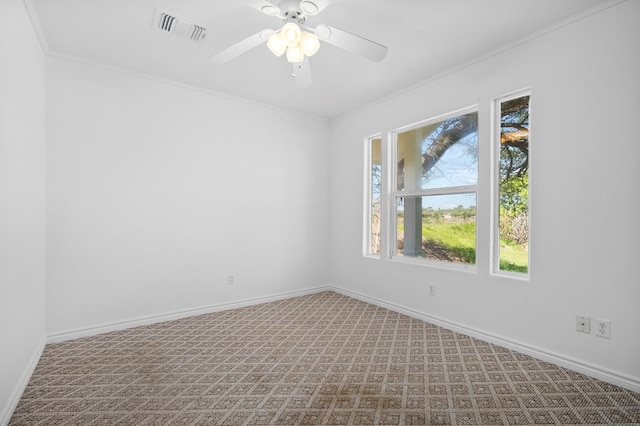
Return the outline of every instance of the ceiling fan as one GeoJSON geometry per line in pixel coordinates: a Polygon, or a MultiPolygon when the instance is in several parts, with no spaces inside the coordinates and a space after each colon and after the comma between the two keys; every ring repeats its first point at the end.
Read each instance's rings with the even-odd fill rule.
{"type": "Polygon", "coordinates": [[[256,0],[259,2],[251,5],[267,15],[279,18],[285,23],[280,29],[265,29],[218,52],[211,56],[212,61],[219,64],[223,64],[260,45],[266,43],[270,51],[277,56],[286,55],[287,60],[293,65],[293,76],[298,87],[308,87],[312,82],[310,69],[309,58],[318,51],[321,41],[331,44],[348,52],[356,54],[376,62],[380,61],[386,56],[387,47],[370,40],[325,24],[318,24],[313,28],[306,25],[307,18],[315,16],[321,12],[328,4],[327,0],[256,0]]]}

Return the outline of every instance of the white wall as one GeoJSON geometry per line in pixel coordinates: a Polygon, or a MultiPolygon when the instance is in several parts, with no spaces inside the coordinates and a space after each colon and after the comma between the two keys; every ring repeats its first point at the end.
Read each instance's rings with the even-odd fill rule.
{"type": "Polygon", "coordinates": [[[0,4],[0,425],[7,419],[17,402],[44,344],[45,334],[45,184],[44,77],[44,56],[22,2],[18,0],[2,0],[0,4]]]}
{"type": "Polygon", "coordinates": [[[152,316],[297,291],[323,285],[328,281],[328,153],[329,123],[94,66],[47,57],[46,68],[48,149],[47,154],[47,335],[53,336],[152,316]],[[236,274],[237,285],[227,286],[228,273],[236,274]]]}
{"type": "Polygon", "coordinates": [[[640,146],[635,128],[640,111],[638,46],[640,2],[628,1],[437,79],[337,121],[332,127],[331,283],[345,290],[390,304],[497,341],[511,343],[562,362],[640,389],[640,289],[636,265],[640,254],[639,190],[640,174],[640,146]],[[364,137],[478,103],[480,108],[480,190],[478,202],[478,271],[473,273],[362,258],[364,137]],[[489,123],[492,98],[529,85],[532,91],[531,206],[531,279],[528,283],[489,275],[490,225],[489,123]],[[612,340],[575,332],[575,314],[612,320],[612,340]],[[437,297],[427,297],[426,283],[437,283],[437,297]]]}

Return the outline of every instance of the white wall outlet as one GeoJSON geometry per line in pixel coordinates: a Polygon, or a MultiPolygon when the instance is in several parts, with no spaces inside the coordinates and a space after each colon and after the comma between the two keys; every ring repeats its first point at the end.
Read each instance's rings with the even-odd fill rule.
{"type": "Polygon", "coordinates": [[[229,274],[227,277],[227,284],[230,285],[235,285],[236,281],[236,278],[234,274],[229,274]]]}
{"type": "Polygon", "coordinates": [[[611,337],[611,324],[610,320],[595,319],[595,333],[597,336],[610,339],[611,337]]]}
{"type": "Polygon", "coordinates": [[[435,296],[436,294],[436,285],[434,284],[428,284],[428,289],[427,289],[429,297],[430,296],[435,296]]]}
{"type": "Polygon", "coordinates": [[[577,315],[576,318],[576,331],[588,334],[590,334],[590,328],[591,322],[590,317],[577,315]]]}

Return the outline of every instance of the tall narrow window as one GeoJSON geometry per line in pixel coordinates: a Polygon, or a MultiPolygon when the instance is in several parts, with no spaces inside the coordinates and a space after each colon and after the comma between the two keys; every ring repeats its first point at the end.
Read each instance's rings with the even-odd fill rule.
{"type": "Polygon", "coordinates": [[[475,264],[476,246],[476,208],[478,173],[478,112],[474,109],[428,121],[394,133],[396,190],[394,194],[396,211],[396,242],[394,254],[401,257],[441,261],[462,264],[475,264]]]}
{"type": "Polygon", "coordinates": [[[368,180],[368,198],[367,202],[368,206],[366,238],[366,254],[369,255],[379,256],[381,245],[381,194],[382,172],[382,141],[380,137],[376,137],[368,140],[368,180]]]}
{"type": "Polygon", "coordinates": [[[496,230],[498,234],[496,241],[497,256],[495,260],[494,269],[512,274],[529,274],[529,203],[530,133],[530,94],[520,93],[514,96],[498,100],[496,111],[498,115],[496,121],[499,128],[495,133],[497,137],[496,145],[498,146],[497,165],[498,172],[497,181],[497,222],[496,230]]]}

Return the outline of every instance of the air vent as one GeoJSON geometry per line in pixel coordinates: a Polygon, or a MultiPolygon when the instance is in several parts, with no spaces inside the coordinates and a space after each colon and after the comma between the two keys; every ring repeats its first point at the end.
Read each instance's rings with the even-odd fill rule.
{"type": "Polygon", "coordinates": [[[176,15],[157,8],[154,17],[154,27],[166,32],[195,41],[199,41],[204,39],[206,35],[206,29],[202,26],[195,24],[192,22],[176,15]]]}

